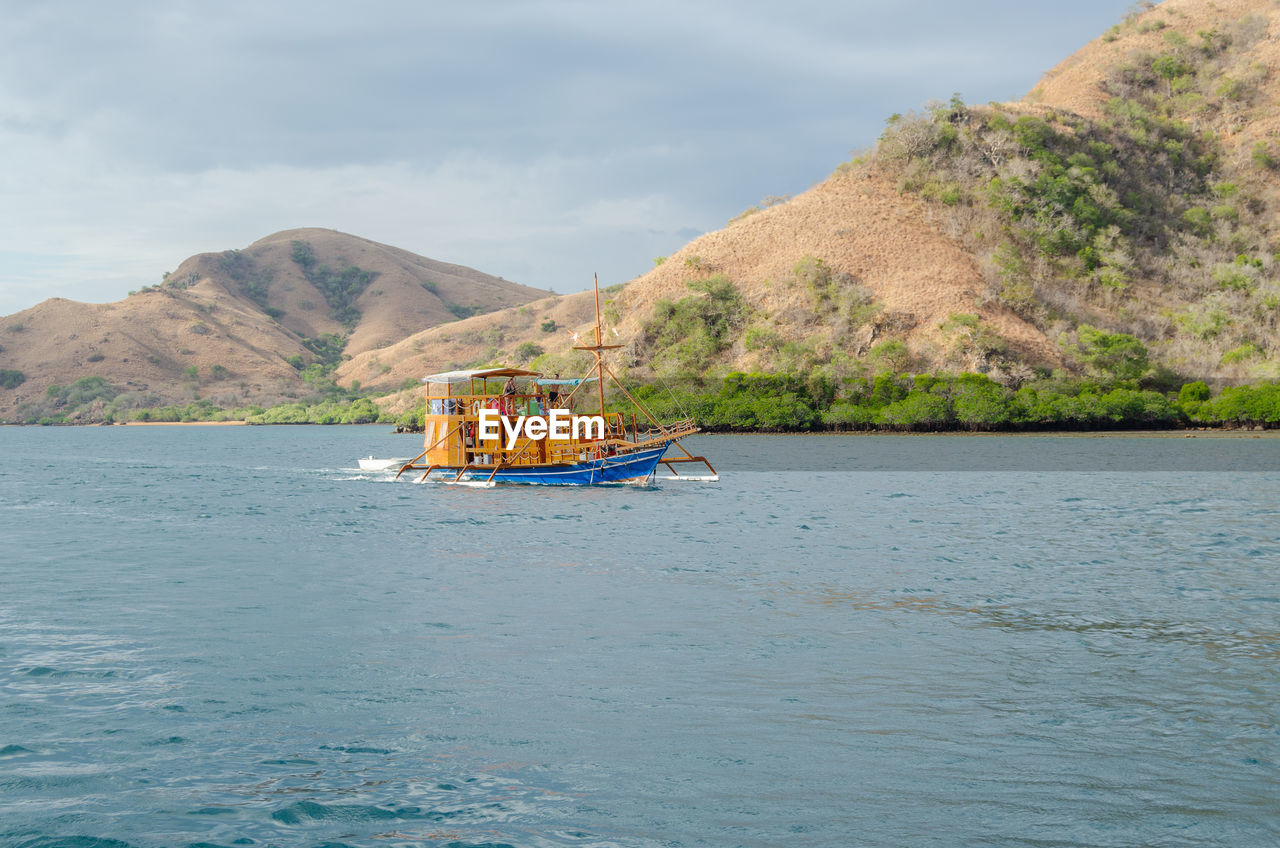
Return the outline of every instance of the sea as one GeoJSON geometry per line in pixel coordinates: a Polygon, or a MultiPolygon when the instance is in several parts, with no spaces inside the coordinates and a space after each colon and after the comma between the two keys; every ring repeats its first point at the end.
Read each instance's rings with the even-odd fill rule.
{"type": "Polygon", "coordinates": [[[992,436],[695,436],[685,445],[714,464],[719,482],[658,480],[644,488],[459,487],[358,471],[358,457],[412,457],[422,440],[375,427],[140,427],[0,428],[0,845],[30,848],[133,848],[235,846],[532,846],[1272,846],[1280,844],[1280,440],[1270,433],[992,436]]]}

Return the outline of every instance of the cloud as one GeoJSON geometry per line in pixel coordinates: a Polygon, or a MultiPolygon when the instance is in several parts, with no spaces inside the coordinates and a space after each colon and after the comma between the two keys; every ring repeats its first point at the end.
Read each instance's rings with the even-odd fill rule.
{"type": "Polygon", "coordinates": [[[1011,97],[1033,86],[1040,72],[1118,18],[1129,0],[1082,0],[1068,9],[1009,2],[755,2],[615,4],[502,0],[479,5],[379,1],[359,7],[331,2],[114,4],[52,0],[11,11],[0,35],[0,144],[9,162],[0,179],[0,312],[13,311],[55,294],[112,299],[155,278],[191,253],[242,246],[277,229],[307,225],[336,228],[534,285],[554,286],[595,269],[611,282],[631,278],[699,232],[715,228],[765,195],[801,192],[878,134],[885,116],[961,90],[971,101],[1011,97]],[[10,260],[19,254],[50,258],[46,264],[10,260]]]}

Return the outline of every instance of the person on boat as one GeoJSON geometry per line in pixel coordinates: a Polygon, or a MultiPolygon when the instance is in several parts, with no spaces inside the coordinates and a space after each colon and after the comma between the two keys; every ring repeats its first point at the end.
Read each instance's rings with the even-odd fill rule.
{"type": "Polygon", "coordinates": [[[501,412],[505,415],[515,415],[515,397],[517,393],[517,388],[513,377],[509,377],[502,390],[502,399],[501,412]]]}
{"type": "Polygon", "coordinates": [[[534,395],[530,402],[529,414],[533,415],[543,415],[546,409],[544,394],[541,384],[535,381],[534,386],[534,395]]]}
{"type": "Polygon", "coordinates": [[[556,373],[554,382],[549,386],[548,393],[548,398],[549,406],[553,409],[558,408],[560,397],[560,390],[559,386],[560,374],[556,373]]]}

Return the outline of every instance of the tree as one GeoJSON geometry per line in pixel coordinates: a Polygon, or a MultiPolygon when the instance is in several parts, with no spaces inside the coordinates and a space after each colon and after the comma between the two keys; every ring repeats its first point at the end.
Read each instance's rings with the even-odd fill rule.
{"type": "Polygon", "coordinates": [[[971,429],[988,429],[1008,423],[1010,419],[1010,400],[1012,392],[981,374],[965,373],[957,379],[951,389],[951,398],[957,423],[971,429]]]}
{"type": "Polygon", "coordinates": [[[910,357],[910,352],[904,341],[893,339],[881,342],[873,346],[868,353],[867,359],[873,364],[877,371],[886,371],[899,372],[905,369],[909,363],[910,357]]]}
{"type": "Polygon", "coordinates": [[[1208,400],[1211,395],[1211,391],[1205,382],[1201,381],[1196,381],[1190,383],[1184,384],[1179,391],[1178,398],[1178,404],[1184,406],[1190,403],[1200,403],[1208,400]]]}
{"type": "Polygon", "coordinates": [[[1136,380],[1149,369],[1149,354],[1144,344],[1134,336],[1124,333],[1110,333],[1088,325],[1082,325],[1077,329],[1078,345],[1075,351],[1083,363],[1098,374],[1121,380],[1136,380]]]}

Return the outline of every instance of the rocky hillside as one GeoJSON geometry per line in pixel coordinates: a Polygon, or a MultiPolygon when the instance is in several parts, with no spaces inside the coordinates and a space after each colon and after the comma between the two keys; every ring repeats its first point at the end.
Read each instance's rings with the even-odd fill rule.
{"type": "MultiPolygon", "coordinates": [[[[745,212],[722,230],[701,237],[607,297],[606,319],[627,345],[617,362],[639,379],[693,382],[735,370],[822,374],[842,383],[885,370],[948,372],[977,370],[1013,387],[1054,370],[1105,377],[1133,377],[1165,389],[1196,378],[1219,384],[1280,377],[1280,199],[1280,5],[1272,0],[1171,0],[1128,17],[1055,69],[1022,102],[975,107],[956,99],[890,119],[879,145],[798,197],[745,212]],[[1117,366],[1111,347],[1134,355],[1117,366]]],[[[419,333],[386,350],[358,355],[341,367],[343,377],[388,388],[436,369],[500,360],[571,372],[585,364],[569,350],[573,333],[586,332],[592,313],[589,294],[545,300],[419,333]]]]}
{"type": "Polygon", "coordinates": [[[225,407],[274,403],[313,392],[315,382],[346,357],[386,347],[423,328],[526,302],[548,294],[467,268],[421,257],[400,249],[327,229],[298,229],[270,235],[241,250],[201,254],[187,259],[157,285],[148,286],[117,303],[89,304],[55,298],[0,320],[0,373],[6,378],[0,392],[0,420],[32,417],[17,411],[59,404],[50,387],[65,387],[87,377],[102,377],[99,393],[125,406],[155,406],[204,399],[225,407]]]}

